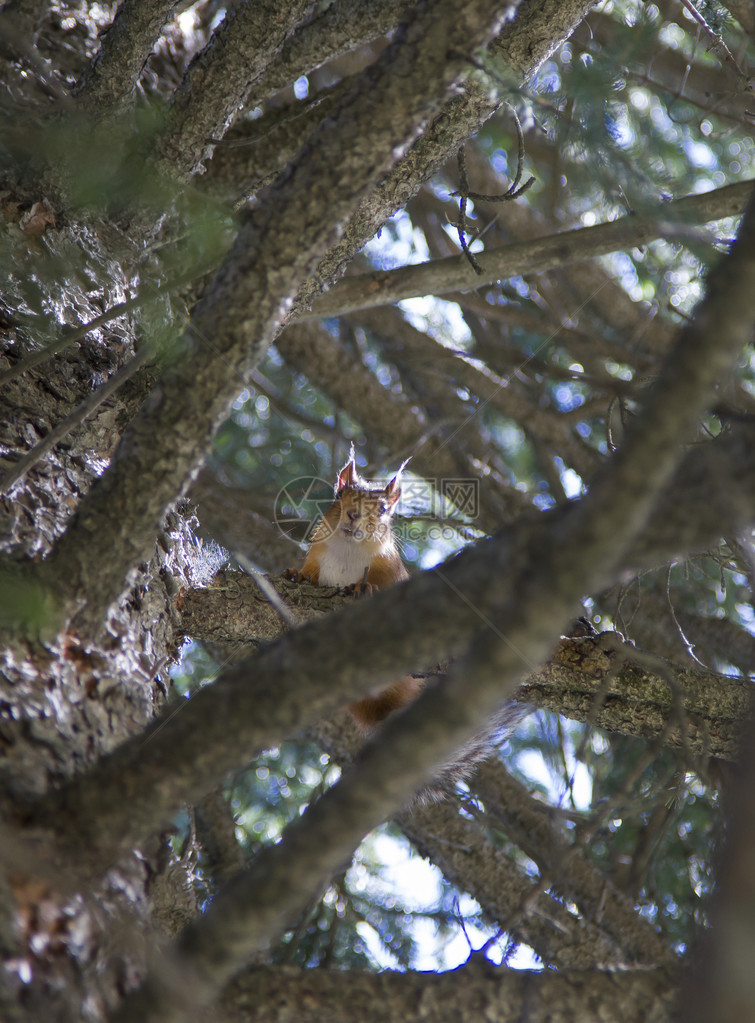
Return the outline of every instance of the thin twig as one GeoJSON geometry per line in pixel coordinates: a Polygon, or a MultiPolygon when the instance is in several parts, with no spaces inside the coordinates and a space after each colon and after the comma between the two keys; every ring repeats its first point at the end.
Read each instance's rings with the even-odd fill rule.
{"type": "Polygon", "coordinates": [[[257,585],[284,623],[289,628],[296,628],[299,623],[281,598],[260,567],[255,564],[252,560],[242,553],[234,551],[233,556],[244,571],[251,575],[257,585]]]}
{"type": "Polygon", "coordinates": [[[514,108],[507,104],[514,120],[517,133],[518,149],[517,170],[513,181],[505,193],[497,194],[487,194],[473,192],[463,185],[459,191],[452,193],[452,195],[463,195],[468,199],[490,203],[501,203],[518,198],[532,186],[536,180],[534,176],[530,176],[524,184],[518,187],[522,176],[525,153],[523,129],[514,108]]]}
{"type": "Polygon", "coordinates": [[[466,237],[467,228],[466,207],[468,200],[492,203],[500,203],[516,199],[529,189],[536,180],[533,175],[519,188],[519,183],[522,178],[525,153],[524,138],[522,127],[515,110],[510,104],[506,104],[513,117],[517,133],[518,147],[517,170],[513,181],[505,193],[491,195],[473,192],[469,189],[464,146],[458,150],[457,160],[460,182],[460,188],[451,194],[459,197],[459,216],[456,224],[461,248],[468,261],[478,275],[482,275],[484,270],[470,250],[466,237]]]}
{"type": "Polygon", "coordinates": [[[466,207],[468,199],[468,182],[466,171],[465,151],[463,145],[458,152],[457,159],[460,181],[460,190],[453,195],[459,195],[459,214],[457,224],[457,228],[460,245],[464,254],[477,274],[482,274],[484,271],[469,248],[466,238],[467,225],[466,218],[466,207]]]}
{"type": "Polygon", "coordinates": [[[749,85],[749,81],[747,76],[744,71],[740,68],[736,60],[723,40],[722,36],[711,28],[703,16],[689,0],[680,0],[681,4],[690,15],[694,21],[696,21],[706,35],[711,39],[713,44],[711,48],[720,50],[723,54],[724,58],[735,70],[738,76],[749,85]]]}

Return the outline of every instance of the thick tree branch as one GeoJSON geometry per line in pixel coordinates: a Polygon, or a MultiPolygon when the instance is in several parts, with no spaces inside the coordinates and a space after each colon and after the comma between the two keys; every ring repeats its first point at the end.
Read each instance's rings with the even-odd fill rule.
{"type": "Polygon", "coordinates": [[[117,11],[112,23],[103,36],[100,50],[74,89],[74,93],[85,108],[98,115],[114,109],[129,100],[149,56],[162,28],[177,5],[179,0],[123,0],[117,11]]]}
{"type": "Polygon", "coordinates": [[[316,299],[308,316],[336,316],[424,295],[441,295],[464,289],[472,290],[508,277],[540,272],[625,249],[641,246],[661,238],[683,239],[693,233],[695,225],[741,214],[753,189],[753,181],[746,181],[698,195],[688,196],[660,206],[649,212],[633,213],[610,223],[572,230],[479,253],[476,257],[485,273],[477,274],[464,255],[445,258],[414,266],[351,276],[337,283],[324,295],[316,299]]]}
{"type": "Polygon", "coordinates": [[[386,0],[366,6],[358,0],[337,0],[324,11],[302,26],[288,39],[275,59],[253,86],[247,98],[247,105],[252,106],[290,85],[292,82],[340,54],[348,52],[386,33],[396,26],[411,6],[409,0],[386,0]]]}
{"type": "MultiPolygon", "coordinates": [[[[183,801],[194,802],[258,751],[328,715],[368,689],[460,653],[486,617],[499,617],[495,609],[516,601],[537,561],[531,554],[545,547],[549,534],[562,531],[578,506],[569,506],[503,531],[497,538],[467,549],[449,563],[366,601],[357,601],[326,621],[296,631],[255,658],[235,666],[189,702],[164,714],[144,736],[136,737],[100,763],[97,770],[73,783],[53,798],[44,819],[64,835],[73,857],[95,874],[164,820],[183,801]]],[[[679,476],[622,569],[631,571],[668,560],[668,556],[711,543],[725,522],[735,529],[752,521],[755,446],[747,429],[736,435],[701,446],[689,455],[685,464],[699,500],[692,504],[679,476]],[[730,447],[740,453],[731,477],[732,489],[711,488],[709,471],[712,465],[726,466],[723,453],[730,447]]],[[[250,637],[248,622],[241,621],[242,637],[250,637]]]]}
{"type": "Polygon", "coordinates": [[[512,71],[517,80],[528,81],[548,58],[552,56],[596,4],[582,0],[524,0],[518,8],[516,17],[509,22],[500,36],[491,43],[490,53],[512,71]]]}
{"type": "MultiPolygon", "coordinates": [[[[711,398],[714,384],[731,366],[749,337],[755,318],[750,296],[755,285],[755,201],[749,207],[731,255],[716,268],[693,322],[684,330],[649,401],[610,466],[562,529],[526,553],[527,569],[515,601],[502,604],[492,598],[492,609],[498,628],[489,618],[441,689],[427,689],[410,708],[388,720],[378,737],[369,741],[338,783],[287,828],[279,845],[263,850],[249,870],[221,892],[202,919],[185,930],[177,949],[176,974],[153,973],[139,993],[124,1003],[121,1020],[134,1019],[140,1011],[156,1021],[169,1009],[175,1019],[184,1018],[190,1004],[177,1005],[191,981],[190,999],[209,1000],[251,954],[265,945],[329,878],[367,832],[403,803],[430,774],[490,719],[499,703],[513,693],[526,667],[544,659],[555,632],[577,608],[580,594],[602,585],[618,568],[680,457],[680,447],[711,398]]],[[[397,604],[405,584],[386,593],[397,604]]]]}
{"type": "MultiPolygon", "coordinates": [[[[338,107],[353,83],[348,76],[329,88],[322,89],[306,102],[294,101],[285,108],[273,107],[256,120],[240,122],[223,140],[223,144],[216,147],[200,187],[234,200],[257,192],[293,159],[323,119],[338,115],[338,107]]],[[[245,103],[250,109],[322,63],[395,27],[411,6],[406,0],[392,0],[371,5],[366,9],[354,0],[341,0],[295,31],[263,74],[251,84],[245,103]]]]}
{"type": "Polygon", "coordinates": [[[252,121],[242,121],[229,132],[214,149],[212,160],[207,163],[207,174],[199,182],[199,187],[221,200],[242,203],[259,194],[301,151],[307,140],[313,137],[320,124],[326,119],[338,117],[341,105],[354,83],[354,77],[348,77],[317,93],[311,100],[293,103],[286,107],[273,107],[252,121]]]}
{"type": "MultiPolygon", "coordinates": [[[[685,749],[694,756],[711,756],[733,761],[738,759],[743,726],[755,709],[755,700],[749,680],[681,666],[654,657],[649,666],[642,654],[633,659],[634,647],[621,645],[618,635],[608,633],[609,643],[598,637],[562,641],[546,664],[525,678],[516,696],[522,701],[617,733],[662,740],[666,746],[685,749]],[[684,712],[684,722],[677,721],[679,710],[684,712]]],[[[272,642],[286,630],[275,609],[266,601],[250,577],[235,573],[219,575],[214,587],[184,592],[179,602],[185,634],[204,642],[272,642]]],[[[333,589],[298,586],[280,578],[275,584],[299,624],[315,621],[352,601],[333,589]]]]}
{"type": "Polygon", "coordinates": [[[481,957],[471,959],[459,970],[436,974],[405,972],[358,973],[354,971],[300,970],[288,967],[262,967],[243,972],[224,993],[216,1023],[288,1023],[294,1011],[297,1023],[352,1023],[356,1019],[378,1023],[389,1023],[422,1017],[438,1023],[455,1023],[473,1016],[488,1023],[510,1023],[516,1019],[532,1023],[554,1023],[565,1020],[587,1023],[671,1023],[678,990],[678,976],[662,969],[636,973],[582,972],[533,972],[495,968],[481,957]]]}
{"type": "MultiPolygon", "coordinates": [[[[609,885],[608,897],[616,918],[610,921],[593,912],[576,918],[537,878],[530,877],[513,859],[503,853],[489,837],[491,817],[459,812],[457,797],[435,804],[416,803],[397,817],[395,821],[422,855],[438,867],[451,883],[474,898],[492,923],[504,924],[508,934],[531,947],[544,962],[561,969],[592,969],[597,962],[607,967],[657,963],[670,959],[668,947],[649,922],[639,919],[628,900],[609,885]]],[[[310,732],[319,745],[341,765],[351,762],[363,740],[344,714],[320,724],[310,732]]],[[[581,875],[591,878],[598,873],[582,860],[581,875]]],[[[607,883],[598,874],[592,887],[607,883]]],[[[528,807],[533,801],[525,794],[528,807]]],[[[497,817],[492,826],[500,827],[497,817]]]]}
{"type": "Polygon", "coordinates": [[[187,180],[212,149],[212,138],[222,138],[235,113],[244,104],[251,85],[269,65],[310,5],[310,0],[293,0],[283,5],[273,0],[259,0],[253,3],[241,3],[231,8],[203,51],[194,58],[173,100],[156,148],[157,162],[166,175],[187,180]]]}
{"type": "MultiPolygon", "coordinates": [[[[662,674],[645,664],[641,655],[633,661],[633,647],[607,649],[598,639],[563,643],[548,663],[525,680],[518,694],[519,699],[610,731],[654,740],[701,757],[711,756],[734,761],[740,755],[743,730],[755,710],[755,696],[751,682],[743,678],[725,676],[699,669],[684,668],[669,662],[663,664],[662,674]],[[679,710],[684,714],[684,721],[678,721],[679,710]]],[[[650,662],[660,663],[660,659],[653,657],[650,662]]]]}
{"type": "Polygon", "coordinates": [[[152,401],[128,427],[111,467],[82,502],[77,518],[42,571],[69,612],[80,607],[81,595],[86,593],[86,605],[77,616],[78,628],[95,625],[127,584],[127,572],[147,554],[166,507],[184,490],[245,378],[277,333],[288,305],[364,194],[396,161],[468,69],[467,53],[487,43],[500,21],[500,6],[485,0],[466,5],[462,18],[444,2],[426,9],[359,80],[337,123],[326,122],[293,170],[275,186],[240,231],[233,249],[193,313],[192,325],[152,401]]]}
{"type": "MultiPolygon", "coordinates": [[[[421,184],[438,171],[464,140],[474,135],[499,106],[498,101],[480,81],[471,79],[457,96],[448,101],[434,121],[374,192],[365,198],[349,225],[343,238],[322,262],[315,280],[302,290],[294,310],[307,308],[314,295],[340,275],[354,256],[390,216],[405,205],[421,184]]],[[[594,4],[596,0],[526,0],[517,7],[516,16],[507,22],[490,48],[519,82],[532,77],[540,65],[569,35],[594,4]]],[[[256,185],[260,170],[255,154],[248,154],[242,148],[218,149],[208,169],[207,181],[210,186],[227,190],[229,197],[237,198],[256,185]]],[[[331,104],[330,93],[340,93],[341,82],[320,99],[327,105],[331,104]]],[[[300,130],[297,149],[302,144],[300,130]]]]}

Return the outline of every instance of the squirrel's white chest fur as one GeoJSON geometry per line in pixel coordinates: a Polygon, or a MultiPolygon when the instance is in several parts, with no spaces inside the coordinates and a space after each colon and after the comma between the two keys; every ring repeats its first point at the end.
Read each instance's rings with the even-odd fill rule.
{"type": "Polygon", "coordinates": [[[329,539],[321,554],[319,564],[319,586],[338,586],[343,587],[362,582],[365,572],[369,568],[372,559],[379,551],[378,545],[358,541],[346,536],[336,534],[329,539]]]}

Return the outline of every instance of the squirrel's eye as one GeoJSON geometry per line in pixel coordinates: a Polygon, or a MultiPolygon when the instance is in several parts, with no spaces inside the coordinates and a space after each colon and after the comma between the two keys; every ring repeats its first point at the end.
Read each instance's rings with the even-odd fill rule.
{"type": "Polygon", "coordinates": [[[384,502],[380,502],[379,505],[379,513],[381,514],[385,514],[388,509],[388,505],[384,502]]]}

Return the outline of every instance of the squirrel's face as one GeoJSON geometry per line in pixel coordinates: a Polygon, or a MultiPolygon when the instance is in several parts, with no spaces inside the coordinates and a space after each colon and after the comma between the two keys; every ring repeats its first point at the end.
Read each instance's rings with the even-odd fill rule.
{"type": "Polygon", "coordinates": [[[338,515],[338,523],[330,523],[339,534],[355,541],[382,544],[391,536],[391,516],[395,503],[391,504],[385,492],[379,491],[372,493],[360,489],[345,487],[341,492],[338,500],[332,507],[338,515]]]}

